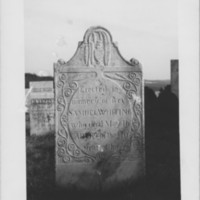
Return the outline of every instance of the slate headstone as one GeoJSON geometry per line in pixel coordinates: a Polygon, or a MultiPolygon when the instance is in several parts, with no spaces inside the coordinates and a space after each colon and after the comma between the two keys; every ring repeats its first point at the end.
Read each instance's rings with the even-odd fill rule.
{"type": "Polygon", "coordinates": [[[144,146],[144,125],[143,80],[141,66],[137,60],[133,59],[129,62],[124,59],[120,54],[118,49],[113,41],[109,31],[101,27],[92,27],[86,31],[83,41],[79,43],[78,48],[74,56],[67,62],[61,60],[54,64],[55,91],[56,129],[56,183],[58,187],[63,188],[91,191],[106,191],[110,189],[124,187],[131,183],[137,183],[144,175],[144,155],[145,151],[144,146]]]}

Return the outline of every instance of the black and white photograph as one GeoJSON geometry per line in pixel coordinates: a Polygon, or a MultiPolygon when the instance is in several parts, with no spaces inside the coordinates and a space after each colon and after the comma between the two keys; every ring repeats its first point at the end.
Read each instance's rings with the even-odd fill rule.
{"type": "Polygon", "coordinates": [[[31,200],[65,198],[76,199],[154,199],[156,198],[180,200],[179,124],[178,81],[178,40],[177,1],[110,1],[51,1],[25,0],[25,86],[27,99],[26,126],[27,191],[27,198],[31,200]]]}
{"type": "MultiPolygon", "coordinates": [[[[17,114],[13,114],[17,122],[18,114],[23,118],[20,123],[24,132],[20,133],[21,150],[13,152],[14,160],[20,156],[22,169],[23,189],[24,198],[28,200],[171,200],[185,200],[182,192],[187,186],[182,181],[191,182],[183,177],[183,166],[188,166],[184,156],[195,159],[197,155],[197,143],[193,147],[192,156],[188,156],[185,139],[186,132],[194,136],[189,142],[198,142],[197,129],[189,122],[192,127],[184,128],[185,115],[190,112],[184,112],[182,108],[193,110],[199,107],[195,104],[183,101],[182,93],[187,90],[188,97],[192,91],[186,85],[192,80],[187,80],[187,76],[194,73],[192,66],[187,66],[189,74],[184,74],[185,83],[183,86],[183,62],[181,45],[183,41],[181,37],[180,18],[182,12],[179,0],[125,0],[100,0],[22,0],[20,4],[23,12],[20,13],[23,37],[19,37],[19,44],[22,51],[24,67],[20,73],[21,81],[19,86],[15,85],[16,91],[19,87],[23,96],[18,98],[15,92],[11,94],[16,101],[17,114]]],[[[1,163],[7,162],[5,154],[5,132],[1,138],[2,144],[2,151],[1,163]]],[[[3,164],[1,174],[4,192],[6,176],[4,172],[5,168],[3,164]]],[[[2,87],[6,85],[5,77],[1,79],[2,87]]],[[[14,170],[14,161],[7,169],[14,170]]],[[[198,75],[192,78],[196,84],[198,80],[198,75]]],[[[1,108],[4,116],[6,106],[1,108]]],[[[2,126],[5,130],[5,122],[1,120],[2,126]]],[[[7,44],[1,40],[2,48],[7,44]]],[[[2,62],[7,64],[5,59],[1,56],[2,62]]],[[[18,66],[12,71],[13,77],[18,66]]],[[[2,73],[7,74],[4,69],[2,64],[2,73]]],[[[7,188],[9,184],[9,177],[6,182],[7,188]]],[[[18,83],[17,76],[13,83],[18,83]]],[[[193,170],[199,175],[195,166],[193,170]]],[[[15,135],[19,134],[16,127],[15,135]]],[[[13,30],[17,30],[17,23],[13,30]]],[[[4,26],[6,21],[2,20],[4,26]]],[[[7,101],[3,99],[2,104],[7,101]]]]}

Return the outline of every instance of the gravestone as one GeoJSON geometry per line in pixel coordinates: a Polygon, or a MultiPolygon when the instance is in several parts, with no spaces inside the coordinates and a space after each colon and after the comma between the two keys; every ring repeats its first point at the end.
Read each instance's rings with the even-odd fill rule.
{"type": "Polygon", "coordinates": [[[137,183],[144,175],[144,125],[143,82],[141,66],[137,60],[133,59],[129,62],[123,59],[116,45],[113,43],[111,35],[105,28],[99,27],[92,27],[86,31],[83,41],[79,43],[78,48],[75,54],[68,62],[58,61],[54,66],[55,90],[56,122],[56,182],[58,187],[63,188],[91,191],[107,191],[110,189],[125,187],[132,183],[137,183]]]}
{"type": "Polygon", "coordinates": [[[29,108],[30,116],[30,134],[33,135],[43,135],[49,133],[53,133],[55,130],[55,121],[54,100],[54,96],[53,81],[41,81],[37,82],[30,82],[29,108]]]}
{"type": "Polygon", "coordinates": [[[178,90],[179,86],[177,85],[179,85],[178,76],[178,71],[179,71],[178,67],[179,65],[178,60],[171,60],[171,92],[174,93],[178,98],[179,88],[178,90]]]}

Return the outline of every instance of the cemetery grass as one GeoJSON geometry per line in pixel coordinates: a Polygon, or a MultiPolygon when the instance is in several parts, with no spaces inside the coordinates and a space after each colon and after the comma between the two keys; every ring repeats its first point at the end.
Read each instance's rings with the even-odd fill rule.
{"type": "Polygon", "coordinates": [[[91,200],[99,200],[114,199],[120,200],[122,199],[127,200],[131,200],[130,198],[132,194],[128,194],[128,193],[116,196],[111,193],[107,193],[106,196],[101,194],[93,193],[80,193],[72,191],[66,191],[63,195],[62,191],[58,191],[55,186],[55,134],[47,134],[43,136],[29,136],[27,133],[26,140],[26,148],[27,150],[26,154],[27,162],[27,200],[42,200],[46,199],[51,200],[86,200],[84,199],[91,200]]]}
{"type": "Polygon", "coordinates": [[[49,135],[39,136],[26,136],[26,145],[27,153],[26,151],[27,161],[27,199],[30,200],[38,200],[47,195],[48,194],[47,196],[51,196],[51,192],[53,191],[54,187],[54,162],[55,164],[54,157],[54,134],[47,134],[49,135]]]}
{"type": "MultiPolygon", "coordinates": [[[[168,200],[180,200],[179,165],[179,154],[177,151],[177,140],[171,141],[169,136],[178,134],[175,129],[171,130],[164,129],[160,127],[157,131],[154,129],[150,129],[145,132],[153,137],[147,138],[146,145],[146,176],[147,178],[145,187],[145,191],[141,191],[141,197],[133,195],[131,191],[130,191],[122,196],[109,196],[108,199],[127,200],[145,200],[157,199],[168,200]],[[160,135],[156,135],[157,132],[160,135]]],[[[55,169],[54,134],[51,134],[43,136],[27,136],[27,200],[38,200],[42,199],[55,200],[63,199],[68,200],[78,199],[82,199],[106,200],[99,195],[94,198],[90,198],[86,195],[76,196],[78,194],[72,195],[68,191],[68,198],[58,198],[58,195],[55,189],[55,169]]]]}

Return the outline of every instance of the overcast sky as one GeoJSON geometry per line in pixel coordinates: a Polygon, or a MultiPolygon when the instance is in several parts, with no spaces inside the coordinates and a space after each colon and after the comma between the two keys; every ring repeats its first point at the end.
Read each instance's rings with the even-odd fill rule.
{"type": "Polygon", "coordinates": [[[26,72],[34,73],[42,75],[53,75],[53,63],[61,58],[67,61],[74,55],[79,41],[82,41],[85,32],[89,27],[99,25],[104,27],[110,31],[114,41],[118,42],[118,47],[123,57],[128,60],[133,57],[139,60],[143,67],[144,75],[144,79],[170,79],[170,59],[178,59],[178,13],[177,0],[98,0],[25,0],[25,60],[26,72]]]}

